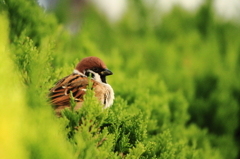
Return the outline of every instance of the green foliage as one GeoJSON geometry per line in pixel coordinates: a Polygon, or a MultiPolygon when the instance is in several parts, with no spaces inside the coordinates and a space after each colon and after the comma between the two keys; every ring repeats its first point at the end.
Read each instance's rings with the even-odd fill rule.
{"type": "MultiPolygon", "coordinates": [[[[129,9],[123,19],[118,23],[113,25],[109,24],[97,12],[93,6],[84,11],[85,19],[80,34],[70,35],[65,31],[57,21],[66,21],[65,16],[61,19],[55,17],[54,13],[46,13],[39,7],[35,1],[25,0],[6,0],[0,2],[0,29],[3,34],[0,38],[0,49],[1,57],[0,70],[1,80],[0,99],[1,103],[0,112],[0,158],[136,158],[170,158],[174,159],[231,158],[237,158],[239,147],[239,118],[240,92],[239,73],[240,63],[239,44],[240,38],[239,26],[232,22],[221,21],[214,14],[212,10],[212,0],[208,1],[193,14],[176,7],[170,13],[162,15],[159,19],[159,13],[152,8],[136,1],[131,1],[129,9]],[[81,109],[74,111],[75,104],[72,97],[71,108],[63,110],[61,119],[56,117],[47,98],[48,91],[58,79],[69,74],[80,59],[89,55],[100,57],[115,74],[107,79],[112,86],[116,96],[113,106],[107,109],[103,109],[95,97],[90,85],[84,97],[84,103],[81,109]]],[[[58,7],[56,12],[58,16],[65,13],[58,7]]]]}
{"type": "Polygon", "coordinates": [[[4,0],[3,5],[4,10],[8,13],[9,20],[10,34],[10,40],[12,41],[16,38],[20,37],[23,33],[24,31],[24,36],[27,36],[31,38],[36,45],[40,45],[43,39],[46,40],[45,38],[50,37],[47,35],[53,34],[56,29],[58,29],[54,16],[44,14],[43,10],[37,5],[37,1],[30,0],[22,1],[8,0],[4,0]]]}

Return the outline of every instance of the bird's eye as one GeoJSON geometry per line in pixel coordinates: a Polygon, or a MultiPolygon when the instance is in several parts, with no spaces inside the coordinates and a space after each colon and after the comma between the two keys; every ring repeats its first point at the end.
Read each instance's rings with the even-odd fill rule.
{"type": "Polygon", "coordinates": [[[99,72],[99,68],[94,67],[93,69],[92,67],[92,71],[97,72],[99,72]]]}

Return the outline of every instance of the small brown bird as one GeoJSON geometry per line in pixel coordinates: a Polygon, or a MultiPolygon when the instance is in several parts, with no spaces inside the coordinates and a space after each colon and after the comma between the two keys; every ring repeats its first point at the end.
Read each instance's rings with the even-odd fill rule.
{"type": "Polygon", "coordinates": [[[50,93],[49,96],[54,107],[55,111],[58,116],[60,116],[60,112],[65,108],[70,108],[70,91],[72,91],[73,96],[76,103],[75,110],[81,108],[83,101],[83,97],[86,92],[86,91],[88,84],[88,77],[91,76],[91,80],[93,83],[92,87],[93,87],[95,94],[95,95],[100,102],[103,106],[105,108],[109,107],[113,104],[114,96],[114,92],[112,88],[108,83],[107,85],[106,76],[114,74],[109,70],[108,70],[106,66],[102,60],[96,57],[90,56],[92,57],[87,57],[82,59],[77,65],[72,74],[58,81],[54,87],[50,89],[50,93]]]}

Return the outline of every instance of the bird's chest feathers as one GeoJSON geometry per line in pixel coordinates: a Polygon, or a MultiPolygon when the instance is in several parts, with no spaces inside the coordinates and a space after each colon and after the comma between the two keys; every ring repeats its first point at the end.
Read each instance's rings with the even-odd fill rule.
{"type": "Polygon", "coordinates": [[[102,102],[100,103],[104,105],[104,108],[110,107],[113,103],[114,97],[114,92],[112,88],[109,84],[102,83],[100,84],[94,88],[95,92],[95,96],[102,102]]]}

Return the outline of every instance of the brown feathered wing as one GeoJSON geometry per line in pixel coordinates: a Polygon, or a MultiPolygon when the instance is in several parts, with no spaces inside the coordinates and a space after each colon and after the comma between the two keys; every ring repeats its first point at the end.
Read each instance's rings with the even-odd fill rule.
{"type": "MultiPolygon", "coordinates": [[[[59,116],[61,110],[67,107],[69,108],[70,106],[70,92],[71,90],[74,98],[74,99],[77,103],[75,110],[79,109],[82,105],[83,99],[83,97],[86,92],[86,91],[88,84],[88,77],[76,74],[72,74],[60,80],[56,83],[55,87],[51,88],[50,91],[49,97],[50,97],[52,105],[53,105],[56,112],[59,116]]],[[[95,91],[95,95],[100,101],[104,100],[103,98],[104,90],[99,82],[92,80],[93,84],[92,88],[93,87],[95,91]]]]}

